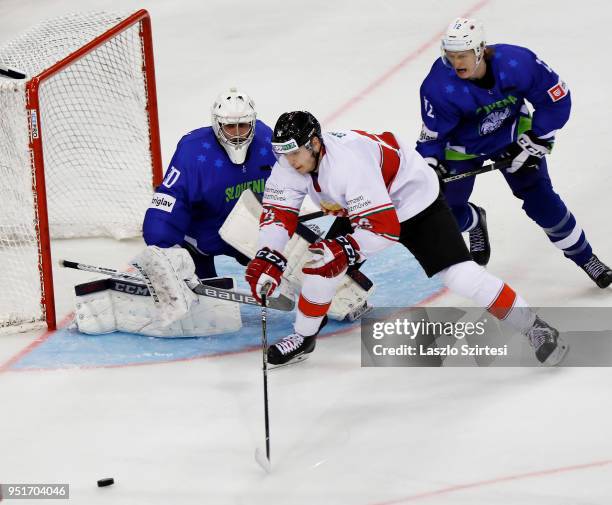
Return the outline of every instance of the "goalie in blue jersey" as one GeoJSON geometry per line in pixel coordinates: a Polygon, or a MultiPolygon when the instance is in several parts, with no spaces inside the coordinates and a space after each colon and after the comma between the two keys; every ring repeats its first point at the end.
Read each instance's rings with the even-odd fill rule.
{"type": "MultiPolygon", "coordinates": [[[[441,44],[442,56],[434,63],[420,90],[423,125],[416,149],[441,177],[467,172],[481,167],[488,158],[494,161],[506,160],[508,164],[503,175],[513,194],[523,202],[522,207],[526,214],[544,230],[550,240],[568,258],[581,267],[600,288],[607,288],[612,282],[612,270],[595,256],[584,232],[559,195],[554,191],[549,174],[546,159],[554,144],[556,132],[564,126],[570,116],[571,95],[567,86],[549,66],[528,49],[510,44],[487,45],[482,23],[473,19],[458,18],[449,25],[441,44]],[[528,101],[533,108],[532,116],[527,106],[528,101]]],[[[485,210],[469,201],[476,178],[469,177],[443,184],[444,194],[462,231],[469,232],[470,250],[475,261],[483,266],[489,262],[490,250],[485,210]]]]}
{"type": "Polygon", "coordinates": [[[233,88],[218,96],[212,107],[212,125],[194,130],[180,140],[161,185],[157,188],[144,218],[143,233],[147,248],[130,262],[148,287],[118,283],[92,283],[76,286],[77,301],[75,323],[82,333],[97,334],[118,331],[165,337],[197,336],[237,331],[242,325],[238,304],[195,295],[189,285],[203,278],[207,284],[230,289],[233,285],[232,278],[217,279],[214,257],[221,255],[231,256],[244,266],[250,259],[222,239],[219,230],[236,205],[241,194],[248,189],[261,195],[276,159],[271,148],[271,129],[257,118],[254,102],[246,93],[233,88]]]}
{"type": "Polygon", "coordinates": [[[276,160],[271,148],[271,129],[257,118],[254,102],[246,93],[233,88],[219,95],[212,106],[212,125],[194,130],[183,137],[178,144],[162,183],[157,189],[144,219],[143,230],[144,239],[147,245],[169,248],[178,244],[189,251],[195,264],[196,274],[199,278],[217,277],[214,256],[224,255],[236,258],[244,266],[250,260],[220,238],[219,230],[244,190],[249,189],[258,194],[263,194],[265,183],[276,160]]]}

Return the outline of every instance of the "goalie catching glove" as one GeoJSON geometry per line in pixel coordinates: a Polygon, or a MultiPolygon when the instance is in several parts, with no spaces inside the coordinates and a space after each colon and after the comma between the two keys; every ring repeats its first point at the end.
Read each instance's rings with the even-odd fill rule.
{"type": "Polygon", "coordinates": [[[265,294],[268,296],[272,294],[276,288],[280,284],[283,273],[287,266],[287,260],[280,252],[264,247],[257,252],[254,259],[249,262],[246,270],[245,277],[250,286],[252,294],[257,300],[261,302],[260,296],[265,286],[268,286],[265,294]]]}
{"type": "Polygon", "coordinates": [[[359,256],[359,246],[350,234],[332,239],[328,239],[317,242],[310,246],[309,251],[315,256],[304,267],[302,271],[306,274],[317,275],[328,278],[335,277],[342,273],[349,267],[357,263],[359,256]]]}

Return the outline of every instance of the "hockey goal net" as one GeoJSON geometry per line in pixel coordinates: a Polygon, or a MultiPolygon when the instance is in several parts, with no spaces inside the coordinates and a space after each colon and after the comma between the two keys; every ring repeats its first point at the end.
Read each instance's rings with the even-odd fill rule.
{"type": "Polygon", "coordinates": [[[153,186],[159,184],[162,176],[150,20],[146,10],[130,14],[102,13],[74,14],[43,22],[0,48],[0,67],[16,69],[26,74],[23,80],[0,75],[0,178],[2,185],[0,204],[0,329],[45,322],[50,329],[55,328],[55,317],[50,238],[106,236],[123,238],[139,234],[145,210],[150,200],[153,186]]]}

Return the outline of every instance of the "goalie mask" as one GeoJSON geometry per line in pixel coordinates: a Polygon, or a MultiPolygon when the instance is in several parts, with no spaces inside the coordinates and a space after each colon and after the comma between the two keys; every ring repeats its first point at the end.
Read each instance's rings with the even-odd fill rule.
{"type": "Polygon", "coordinates": [[[483,23],[475,19],[461,18],[456,18],[448,27],[441,41],[441,53],[443,63],[447,66],[452,66],[446,57],[446,52],[459,52],[473,50],[476,56],[476,65],[478,65],[484,56],[484,50],[486,46],[486,39],[483,23]]]}
{"type": "Polygon", "coordinates": [[[232,87],[228,92],[221,93],[214,102],[211,112],[213,130],[218,140],[227,153],[233,164],[243,164],[247,154],[248,148],[252,141],[255,133],[256,116],[255,105],[252,99],[245,93],[232,87]]]}

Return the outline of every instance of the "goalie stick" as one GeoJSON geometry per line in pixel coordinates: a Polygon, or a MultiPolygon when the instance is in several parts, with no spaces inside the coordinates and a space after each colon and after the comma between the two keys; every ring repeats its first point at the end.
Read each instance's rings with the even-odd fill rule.
{"type": "MultiPolygon", "coordinates": [[[[128,281],[133,285],[137,285],[139,289],[137,294],[144,294],[144,287],[150,295],[156,300],[156,293],[151,293],[148,286],[143,283],[143,279],[138,275],[118,271],[114,269],[85,264],[66,260],[60,260],[59,264],[63,267],[107,275],[117,280],[128,281]]],[[[260,306],[261,305],[256,298],[247,293],[231,290],[222,289],[205,284],[198,280],[196,284],[188,286],[198,295],[245,304],[260,306]]],[[[281,294],[277,297],[267,298],[268,308],[283,311],[292,311],[296,303],[290,298],[281,294]]]]}

